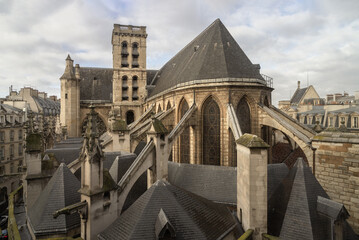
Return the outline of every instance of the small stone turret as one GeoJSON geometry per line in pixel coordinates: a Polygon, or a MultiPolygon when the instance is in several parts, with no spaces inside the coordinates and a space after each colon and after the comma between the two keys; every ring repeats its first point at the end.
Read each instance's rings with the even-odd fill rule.
{"type": "Polygon", "coordinates": [[[69,54],[66,59],[66,65],[65,70],[63,74],[60,78],[61,84],[61,110],[60,121],[62,127],[67,127],[69,137],[80,137],[80,76],[79,65],[77,64],[74,70],[73,61],[69,54]]]}

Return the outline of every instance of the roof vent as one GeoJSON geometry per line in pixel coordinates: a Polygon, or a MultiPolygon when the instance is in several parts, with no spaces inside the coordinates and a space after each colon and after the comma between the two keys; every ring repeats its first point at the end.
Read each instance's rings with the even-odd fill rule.
{"type": "Polygon", "coordinates": [[[196,45],[194,48],[194,52],[195,52],[199,49],[199,45],[196,45]]]}
{"type": "Polygon", "coordinates": [[[174,228],[167,217],[162,208],[161,208],[157,217],[155,228],[156,239],[158,240],[167,239],[175,239],[175,230],[174,228]]]}

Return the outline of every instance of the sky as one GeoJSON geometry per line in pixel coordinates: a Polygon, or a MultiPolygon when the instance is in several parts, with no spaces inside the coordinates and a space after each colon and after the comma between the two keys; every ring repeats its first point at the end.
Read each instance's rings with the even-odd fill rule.
{"type": "Polygon", "coordinates": [[[347,92],[352,95],[359,89],[359,0],[250,0],[209,0],[205,1],[195,0],[22,0],[0,0],[0,98],[8,95],[10,86],[17,90],[25,86],[30,86],[53,95],[60,96],[60,78],[65,68],[65,59],[69,53],[72,59],[83,67],[112,67],[112,55],[111,36],[114,23],[147,26],[147,69],[158,69],[217,18],[221,20],[253,63],[261,65],[261,73],[273,78],[275,89],[272,94],[273,104],[280,100],[289,99],[297,87],[297,81],[301,81],[301,86],[313,85],[321,97],[325,97],[327,93],[340,93],[347,92]]]}

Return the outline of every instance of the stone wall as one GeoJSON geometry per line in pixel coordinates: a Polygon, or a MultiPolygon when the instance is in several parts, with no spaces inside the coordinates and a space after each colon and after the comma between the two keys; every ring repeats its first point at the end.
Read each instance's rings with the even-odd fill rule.
{"type": "Polygon", "coordinates": [[[317,148],[316,153],[316,158],[315,175],[332,200],[339,202],[344,204],[350,215],[348,222],[356,233],[359,234],[359,133],[352,133],[326,130],[313,138],[313,147],[317,148]]]}

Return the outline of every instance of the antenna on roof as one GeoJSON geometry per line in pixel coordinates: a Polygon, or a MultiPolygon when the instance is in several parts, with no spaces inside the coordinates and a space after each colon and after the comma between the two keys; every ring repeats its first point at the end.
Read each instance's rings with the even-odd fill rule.
{"type": "Polygon", "coordinates": [[[307,74],[307,88],[309,86],[309,82],[308,71],[307,74]]]}

